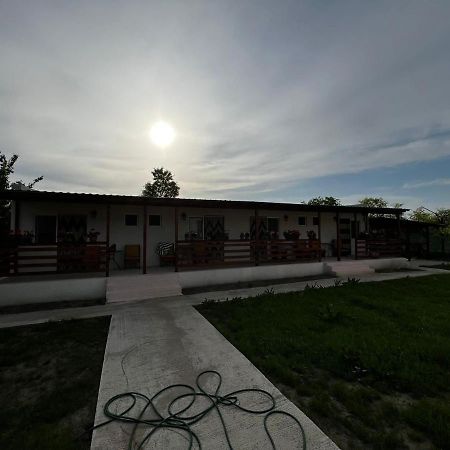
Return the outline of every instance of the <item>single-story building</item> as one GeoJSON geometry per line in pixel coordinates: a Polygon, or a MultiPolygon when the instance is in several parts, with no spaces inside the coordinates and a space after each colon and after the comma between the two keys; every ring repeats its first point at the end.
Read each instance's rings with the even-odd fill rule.
{"type": "Polygon", "coordinates": [[[3,275],[50,272],[77,272],[104,271],[107,277],[111,270],[119,270],[133,266],[145,273],[162,264],[172,264],[175,271],[199,268],[319,261],[323,258],[373,258],[381,256],[400,256],[403,248],[400,241],[401,215],[408,210],[401,208],[371,208],[358,205],[346,206],[315,206],[298,203],[281,203],[173,198],[149,198],[140,196],[55,192],[27,190],[11,190],[0,193],[0,200],[11,201],[11,234],[1,238],[0,270],[3,275]],[[370,235],[369,216],[375,213],[389,215],[394,218],[397,232],[381,239],[370,235]]]}

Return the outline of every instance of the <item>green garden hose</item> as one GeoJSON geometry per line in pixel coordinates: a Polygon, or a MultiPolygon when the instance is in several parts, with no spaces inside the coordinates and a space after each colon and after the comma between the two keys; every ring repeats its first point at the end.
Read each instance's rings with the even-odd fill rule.
{"type": "Polygon", "coordinates": [[[219,407],[233,407],[245,412],[264,416],[263,423],[265,431],[274,450],[276,450],[276,445],[269,429],[269,418],[275,415],[281,415],[289,417],[297,424],[301,434],[301,449],[306,450],[306,437],[304,429],[299,420],[289,413],[275,409],[275,399],[270,393],[264,390],[255,388],[237,390],[224,395],[219,394],[222,381],[222,377],[218,371],[208,370],[198,374],[196,381],[197,390],[192,386],[184,384],[173,384],[162,389],[150,398],[139,392],[126,392],[114,396],[107,401],[104,407],[104,413],[108,420],[92,427],[89,431],[114,422],[131,423],[133,427],[128,444],[128,450],[139,450],[144,448],[158,430],[165,429],[181,431],[187,435],[189,442],[188,450],[194,449],[194,443],[198,448],[203,449],[200,440],[196,433],[192,430],[192,426],[200,421],[213,410],[217,412],[223,428],[226,441],[230,450],[234,449],[226,425],[219,407]],[[269,400],[269,406],[261,409],[250,409],[239,405],[239,394],[252,393],[260,394],[269,400]],[[158,410],[155,404],[156,399],[169,390],[180,388],[187,389],[188,393],[176,396],[169,404],[165,414],[158,410]],[[218,378],[217,387],[213,393],[209,393],[201,386],[201,378],[207,374],[212,374],[218,378]],[[203,398],[209,400],[210,404],[199,412],[189,414],[189,410],[193,407],[197,398],[203,398]],[[136,431],[139,426],[145,426],[148,430],[138,443],[136,440],[136,431]],[[123,411],[117,412],[117,402],[132,401],[123,411]],[[184,399],[188,400],[188,404],[176,411],[176,404],[184,399]],[[144,413],[151,411],[158,417],[154,419],[144,419],[144,413]],[[142,409],[138,411],[138,403],[143,403],[142,409]],[[137,414],[132,413],[137,410],[137,414]]]}

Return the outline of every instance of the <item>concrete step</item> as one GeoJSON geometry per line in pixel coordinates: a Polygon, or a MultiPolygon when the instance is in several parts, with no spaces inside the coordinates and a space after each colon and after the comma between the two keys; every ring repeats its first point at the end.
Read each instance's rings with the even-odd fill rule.
{"type": "Polygon", "coordinates": [[[169,274],[153,274],[112,277],[108,279],[106,291],[106,301],[110,303],[132,301],[156,298],[168,297],[182,295],[181,288],[177,274],[171,273],[169,274]]]}
{"type": "Polygon", "coordinates": [[[339,277],[350,277],[354,276],[372,274],[376,271],[366,263],[368,262],[355,260],[353,261],[345,261],[327,262],[327,267],[339,277]]]}

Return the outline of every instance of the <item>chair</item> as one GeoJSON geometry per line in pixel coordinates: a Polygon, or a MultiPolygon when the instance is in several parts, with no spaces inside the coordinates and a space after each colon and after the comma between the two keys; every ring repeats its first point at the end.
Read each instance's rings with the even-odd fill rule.
{"type": "Polygon", "coordinates": [[[140,266],[140,245],[125,245],[124,248],[124,267],[125,269],[132,268],[139,268],[140,266]]]}
{"type": "Polygon", "coordinates": [[[161,266],[170,265],[174,265],[176,260],[175,253],[175,248],[174,243],[166,242],[159,242],[156,247],[155,252],[159,257],[161,266]]]}
{"type": "Polygon", "coordinates": [[[117,249],[117,245],[115,244],[113,244],[109,246],[108,251],[108,257],[110,262],[112,261],[115,265],[117,269],[121,269],[120,265],[116,259],[116,256],[119,251],[117,249]]]}

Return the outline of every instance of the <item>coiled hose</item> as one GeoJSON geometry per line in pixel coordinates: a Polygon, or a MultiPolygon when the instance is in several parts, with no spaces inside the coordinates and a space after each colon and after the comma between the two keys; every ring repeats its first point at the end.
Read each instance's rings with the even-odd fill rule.
{"type": "Polygon", "coordinates": [[[264,390],[254,388],[237,390],[224,395],[219,394],[222,383],[222,377],[220,373],[214,370],[208,370],[200,373],[195,380],[198,391],[192,386],[184,384],[176,384],[170,385],[160,390],[150,398],[139,392],[126,392],[111,397],[104,406],[104,413],[108,420],[89,429],[89,431],[99,428],[114,422],[131,423],[133,427],[128,444],[128,450],[138,450],[143,449],[145,444],[149,442],[156,432],[161,429],[177,430],[186,433],[189,441],[188,450],[193,449],[195,444],[202,450],[200,439],[191,427],[200,421],[213,410],[217,412],[221,422],[229,449],[234,450],[224,419],[218,406],[233,407],[245,412],[264,416],[263,425],[273,449],[276,450],[276,445],[269,429],[268,420],[271,416],[282,415],[291,418],[298,426],[301,434],[302,450],[306,450],[306,437],[304,429],[298,419],[289,413],[275,409],[275,399],[270,393],[264,390]],[[260,394],[269,400],[270,406],[260,409],[249,409],[239,404],[238,396],[245,393],[253,393],[260,394]],[[188,393],[176,396],[169,404],[165,415],[155,407],[155,401],[164,393],[172,389],[187,388],[188,393]],[[218,377],[217,387],[213,393],[209,393],[202,387],[201,382],[202,377],[208,374],[218,377]],[[208,400],[210,404],[199,412],[190,415],[189,412],[198,398],[203,398],[208,400]],[[140,441],[136,441],[136,433],[138,426],[146,426],[149,431],[144,434],[140,441]],[[117,413],[117,404],[124,400],[132,402],[122,411],[117,413]],[[189,400],[187,405],[177,411],[175,405],[184,399],[189,400]],[[151,411],[156,415],[156,419],[144,419],[144,415],[147,411],[151,411]],[[133,415],[133,410],[137,409],[138,399],[143,402],[142,409],[133,415]]]}

